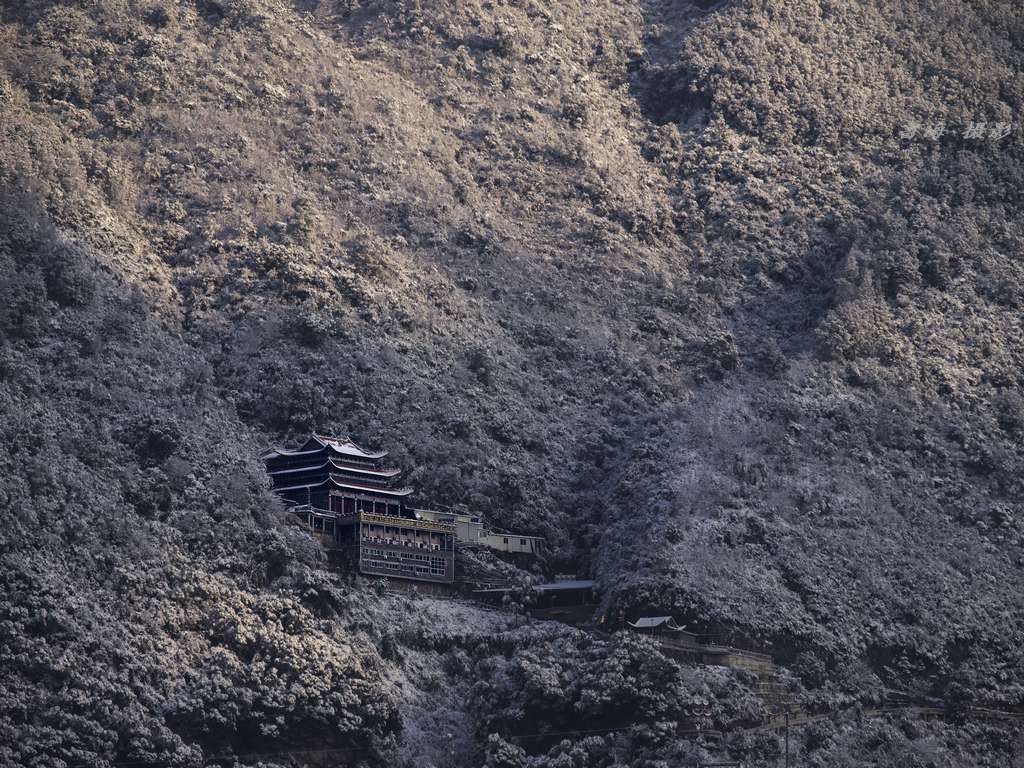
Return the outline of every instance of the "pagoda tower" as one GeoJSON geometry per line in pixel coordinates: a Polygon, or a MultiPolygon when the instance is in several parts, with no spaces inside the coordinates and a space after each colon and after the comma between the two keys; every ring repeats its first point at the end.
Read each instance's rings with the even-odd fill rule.
{"type": "Polygon", "coordinates": [[[367,451],[348,438],[328,437],[314,433],[298,450],[274,449],[262,455],[275,492],[287,505],[300,505],[341,517],[350,517],[362,512],[399,517],[413,517],[411,510],[407,510],[404,501],[414,490],[410,487],[400,487],[397,482],[401,470],[383,464],[387,451],[367,451]]]}

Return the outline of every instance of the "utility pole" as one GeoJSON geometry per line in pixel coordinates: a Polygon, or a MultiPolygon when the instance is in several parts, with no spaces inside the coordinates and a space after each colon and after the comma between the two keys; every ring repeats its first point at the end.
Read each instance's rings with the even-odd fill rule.
{"type": "Polygon", "coordinates": [[[785,712],[785,768],[790,768],[790,751],[789,728],[790,715],[788,707],[785,712]]]}

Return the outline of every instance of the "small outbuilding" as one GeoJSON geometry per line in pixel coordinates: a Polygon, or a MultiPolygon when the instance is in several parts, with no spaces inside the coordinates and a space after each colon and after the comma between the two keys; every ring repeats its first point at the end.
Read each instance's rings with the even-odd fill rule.
{"type": "Polygon", "coordinates": [[[699,645],[699,640],[696,634],[686,631],[685,626],[679,626],[672,616],[639,617],[635,622],[627,622],[629,627],[639,632],[652,635],[659,636],[661,643],[670,643],[675,646],[695,647],[699,645]]]}
{"type": "Polygon", "coordinates": [[[632,627],[637,630],[656,631],[672,631],[674,632],[683,631],[685,628],[677,624],[672,616],[657,616],[655,617],[642,617],[637,619],[636,622],[626,622],[632,627]]]}

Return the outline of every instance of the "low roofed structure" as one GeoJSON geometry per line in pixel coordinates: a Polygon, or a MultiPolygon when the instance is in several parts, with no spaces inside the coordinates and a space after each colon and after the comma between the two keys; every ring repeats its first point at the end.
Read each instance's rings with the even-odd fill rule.
{"type": "MultiPolygon", "coordinates": [[[[556,602],[560,599],[584,603],[589,602],[592,598],[595,584],[594,580],[570,580],[531,585],[527,587],[538,593],[539,597],[550,602],[556,602]]],[[[523,589],[521,585],[506,584],[502,586],[478,589],[474,590],[474,594],[482,598],[488,598],[499,599],[504,595],[523,589]]]]}
{"type": "Polygon", "coordinates": [[[634,622],[627,622],[632,628],[640,630],[655,630],[682,631],[686,630],[684,626],[679,626],[671,616],[656,616],[654,617],[643,617],[639,618],[634,622]]]}
{"type": "Polygon", "coordinates": [[[672,616],[646,616],[625,623],[632,629],[645,634],[657,636],[663,647],[667,644],[677,650],[681,650],[687,653],[693,653],[700,645],[698,635],[687,630],[685,625],[679,625],[672,616]]]}

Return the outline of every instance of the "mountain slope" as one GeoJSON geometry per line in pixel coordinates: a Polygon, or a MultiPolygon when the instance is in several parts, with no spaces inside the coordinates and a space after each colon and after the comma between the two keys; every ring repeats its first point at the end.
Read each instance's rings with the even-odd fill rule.
{"type": "MultiPolygon", "coordinates": [[[[580,721],[607,680],[619,680],[615,659],[648,650],[534,633],[463,648],[455,627],[434,636],[385,630],[437,607],[385,601],[316,568],[317,553],[267,495],[257,458],[263,447],[317,428],[390,449],[427,503],[465,503],[501,525],[549,538],[548,571],[593,572],[613,609],[672,611],[695,626],[770,645],[819,705],[876,696],[883,686],[1010,707],[1021,705],[1021,300],[1021,20],[1010,3],[781,2],[487,3],[202,0],[179,2],[6,3],[0,26],[0,231],[4,497],[2,642],[10,700],[1,714],[7,760],[40,765],[286,750],[321,743],[383,761],[421,754],[399,734],[403,716],[423,734],[431,697],[459,729],[464,760],[634,759],[698,759],[688,741],[630,719],[631,734],[529,744],[487,741],[494,722],[521,736],[537,726],[524,712],[555,712],[563,730],[580,721]],[[476,677],[544,680],[510,713],[486,687],[477,712],[464,699],[476,677]],[[540,656],[522,668],[496,660],[512,646],[540,656]]],[[[699,676],[682,690],[655,690],[647,708],[682,724],[694,697],[714,699],[724,725],[748,715],[741,682],[699,676]]],[[[1007,734],[936,729],[953,747],[1009,756],[1007,734]]],[[[892,727],[883,760],[898,762],[927,734],[892,727]]],[[[858,741],[838,726],[831,747],[811,733],[803,748],[822,759],[858,741]]]]}

